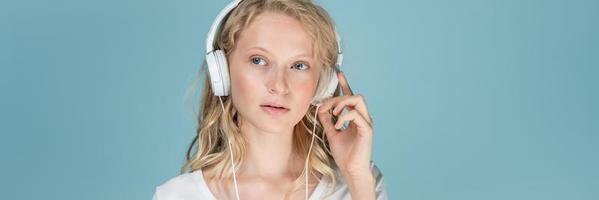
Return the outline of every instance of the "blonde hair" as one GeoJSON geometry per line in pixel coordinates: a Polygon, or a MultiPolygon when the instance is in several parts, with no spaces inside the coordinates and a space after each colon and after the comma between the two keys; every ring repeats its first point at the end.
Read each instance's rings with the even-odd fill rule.
{"type": "MultiPolygon", "coordinates": [[[[189,146],[186,156],[186,162],[181,168],[181,174],[202,169],[217,169],[217,179],[225,182],[225,190],[229,192],[232,175],[229,150],[227,144],[229,139],[233,145],[233,159],[237,167],[243,163],[242,159],[247,145],[239,129],[237,110],[229,97],[222,97],[225,112],[223,112],[218,97],[213,95],[207,72],[206,79],[200,102],[200,110],[201,116],[198,116],[198,125],[195,136],[189,146]]],[[[215,47],[224,51],[227,56],[234,50],[241,31],[249,25],[255,17],[264,12],[275,12],[291,16],[300,21],[311,38],[313,42],[314,55],[321,65],[321,74],[317,91],[327,88],[322,78],[325,74],[334,72],[333,67],[337,58],[337,45],[333,21],[326,11],[321,7],[315,4],[310,0],[243,0],[228,16],[216,37],[215,47]]],[[[331,154],[327,138],[319,121],[315,117],[316,107],[312,105],[301,121],[295,125],[293,133],[293,151],[297,156],[306,157],[308,152],[313,133],[316,137],[309,159],[308,171],[311,175],[331,180],[331,187],[337,183],[335,168],[337,168],[331,154]],[[312,125],[316,125],[316,132],[312,133],[312,125]]],[[[286,200],[290,192],[297,191],[304,183],[306,172],[304,171],[301,176],[296,179],[286,193],[286,200]]],[[[339,88],[337,88],[334,96],[339,96],[339,88]]],[[[206,66],[205,60],[202,68],[205,72],[206,66]]],[[[331,190],[326,196],[330,195],[335,190],[331,190]]],[[[332,120],[336,122],[336,117],[332,120]]]]}

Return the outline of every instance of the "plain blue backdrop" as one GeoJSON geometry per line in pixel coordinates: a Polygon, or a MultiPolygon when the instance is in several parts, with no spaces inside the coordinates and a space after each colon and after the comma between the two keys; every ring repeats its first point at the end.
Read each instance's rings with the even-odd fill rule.
{"type": "MultiPolygon", "coordinates": [[[[599,112],[597,104],[599,93],[599,2],[595,0],[502,0],[490,1],[456,0],[341,1],[319,0],[336,21],[345,49],[344,70],[353,89],[365,96],[375,122],[373,158],[383,173],[391,199],[431,200],[526,199],[599,199],[599,112]]],[[[222,0],[171,1],[133,0],[73,1],[3,0],[0,6],[0,199],[150,199],[156,186],[177,175],[195,128],[194,109],[186,103],[185,94],[203,60],[204,40],[213,18],[228,1],[222,0]]]]}

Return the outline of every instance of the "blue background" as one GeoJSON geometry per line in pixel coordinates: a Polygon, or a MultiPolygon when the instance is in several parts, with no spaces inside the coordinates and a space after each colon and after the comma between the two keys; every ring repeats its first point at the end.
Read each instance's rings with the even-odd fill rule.
{"type": "MultiPolygon", "coordinates": [[[[320,0],[321,4],[335,19],[345,46],[345,70],[352,88],[365,96],[375,123],[373,157],[383,173],[391,199],[599,199],[599,118],[598,114],[599,56],[599,2],[587,0],[522,0],[480,1],[468,0],[330,1],[320,0]]],[[[134,1],[14,0],[0,4],[0,180],[1,199],[150,199],[156,186],[177,175],[187,146],[194,134],[193,106],[186,102],[185,93],[202,63],[205,36],[213,19],[227,1],[166,1],[140,0],[134,1]]]]}

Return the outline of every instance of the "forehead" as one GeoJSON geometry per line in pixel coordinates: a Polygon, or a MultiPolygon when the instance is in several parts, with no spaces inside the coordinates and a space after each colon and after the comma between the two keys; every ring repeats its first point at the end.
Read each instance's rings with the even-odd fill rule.
{"type": "Polygon", "coordinates": [[[265,12],[255,17],[251,23],[240,33],[237,44],[237,48],[240,50],[245,50],[257,46],[263,47],[272,53],[291,56],[305,54],[313,56],[313,41],[299,20],[287,15],[271,12],[265,12]]]}

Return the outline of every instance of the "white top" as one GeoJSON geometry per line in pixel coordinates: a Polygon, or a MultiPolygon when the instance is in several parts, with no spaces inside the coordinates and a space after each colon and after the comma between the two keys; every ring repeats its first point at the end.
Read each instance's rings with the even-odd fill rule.
{"type": "MultiPolygon", "coordinates": [[[[153,196],[153,200],[202,200],[206,199],[211,200],[216,200],[215,196],[213,195],[203,177],[201,169],[196,171],[182,174],[172,178],[161,185],[156,187],[155,192],[153,196]]],[[[326,199],[333,200],[351,200],[350,190],[345,180],[339,171],[340,170],[336,170],[337,180],[336,188],[338,189],[330,196],[326,199]]],[[[388,200],[387,193],[382,174],[376,165],[371,160],[371,169],[375,179],[375,186],[376,200],[388,200]]],[[[318,184],[310,196],[310,200],[322,199],[332,188],[326,186],[331,184],[325,176],[318,184]]]]}

